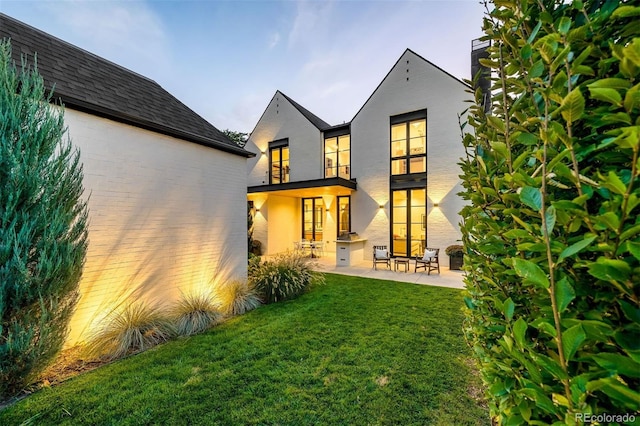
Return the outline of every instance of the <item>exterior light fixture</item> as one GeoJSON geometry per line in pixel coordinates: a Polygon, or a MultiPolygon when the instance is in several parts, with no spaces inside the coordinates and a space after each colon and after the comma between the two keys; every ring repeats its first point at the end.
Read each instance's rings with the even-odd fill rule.
{"type": "Polygon", "coordinates": [[[439,203],[435,203],[434,202],[433,207],[439,207],[439,203]]]}
{"type": "Polygon", "coordinates": [[[384,205],[380,204],[379,207],[379,209],[384,209],[384,205]]]}
{"type": "Polygon", "coordinates": [[[260,208],[256,208],[255,211],[256,212],[260,212],[260,208]]]}

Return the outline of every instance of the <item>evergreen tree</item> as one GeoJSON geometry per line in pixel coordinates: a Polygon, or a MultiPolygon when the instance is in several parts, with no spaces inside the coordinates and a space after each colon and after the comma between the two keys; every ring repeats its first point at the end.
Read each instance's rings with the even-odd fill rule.
{"type": "Polygon", "coordinates": [[[50,105],[51,95],[46,93],[42,77],[38,74],[36,66],[28,67],[23,63],[19,70],[11,60],[10,42],[0,40],[0,399],[14,395],[35,379],[59,352],[67,335],[68,323],[78,299],[78,287],[87,248],[87,205],[81,197],[83,192],[83,175],[79,152],[74,148],[66,134],[62,109],[50,105]]]}

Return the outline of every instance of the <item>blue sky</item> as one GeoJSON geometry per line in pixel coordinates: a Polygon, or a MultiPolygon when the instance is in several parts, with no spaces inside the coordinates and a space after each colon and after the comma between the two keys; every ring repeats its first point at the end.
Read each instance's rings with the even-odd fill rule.
{"type": "Polygon", "coordinates": [[[276,90],[280,90],[331,124],[338,124],[351,119],[406,49],[409,48],[458,78],[470,78],[470,41],[482,35],[481,27],[484,10],[478,0],[378,0],[288,1],[265,0],[206,0],[62,1],[0,0],[0,11],[15,18],[154,80],[188,106],[219,128],[250,132],[276,90]]]}

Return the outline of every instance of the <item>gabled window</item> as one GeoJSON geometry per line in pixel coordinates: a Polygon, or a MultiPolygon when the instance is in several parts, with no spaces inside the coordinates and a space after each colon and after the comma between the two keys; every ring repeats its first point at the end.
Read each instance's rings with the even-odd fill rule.
{"type": "Polygon", "coordinates": [[[419,173],[426,173],[426,110],[416,112],[391,118],[391,175],[401,175],[419,173]]]}
{"type": "Polygon", "coordinates": [[[274,141],[269,144],[269,163],[270,161],[269,177],[270,184],[279,184],[289,182],[289,174],[290,170],[289,159],[289,152],[288,139],[281,139],[283,140],[274,141]]]}
{"type": "Polygon", "coordinates": [[[340,177],[346,179],[350,179],[350,134],[338,135],[329,135],[325,135],[324,145],[325,161],[325,178],[340,177]]]}

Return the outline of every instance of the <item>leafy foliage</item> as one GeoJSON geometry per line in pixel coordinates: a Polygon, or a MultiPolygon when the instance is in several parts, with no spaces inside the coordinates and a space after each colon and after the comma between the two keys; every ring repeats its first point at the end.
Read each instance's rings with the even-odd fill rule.
{"type": "Polygon", "coordinates": [[[102,325],[93,335],[86,347],[87,353],[92,356],[113,360],[118,359],[130,354],[141,352],[168,340],[175,334],[174,326],[170,319],[159,309],[151,305],[140,302],[134,302],[125,306],[122,310],[112,312],[105,320],[102,325]]]}
{"type": "Polygon", "coordinates": [[[324,283],[324,275],[314,271],[310,260],[297,252],[288,252],[275,256],[274,260],[268,260],[261,263],[259,258],[250,259],[248,271],[249,283],[256,288],[265,303],[273,303],[294,298],[305,292],[311,285],[324,283]]]}
{"type": "Polygon", "coordinates": [[[491,115],[484,114],[478,89],[467,122],[475,131],[464,135],[467,157],[462,161],[464,196],[471,203],[463,209],[463,240],[467,254],[466,333],[476,352],[489,393],[492,414],[503,424],[581,424],[582,414],[621,414],[640,411],[640,184],[640,12],[637,2],[496,0],[484,21],[485,39],[492,41],[489,58],[481,62],[494,73],[491,115]]]}
{"type": "Polygon", "coordinates": [[[230,129],[225,129],[222,133],[226,136],[232,141],[236,143],[238,146],[243,147],[245,146],[249,135],[247,133],[238,131],[228,130],[230,129]]]}
{"type": "Polygon", "coordinates": [[[81,199],[83,174],[79,154],[65,135],[64,117],[62,111],[49,105],[50,95],[46,95],[43,81],[35,68],[29,68],[24,64],[19,72],[12,63],[10,43],[0,41],[0,399],[17,393],[43,370],[60,350],[66,337],[69,320],[78,299],[78,288],[87,246],[87,204],[81,199]]]}
{"type": "Polygon", "coordinates": [[[183,295],[174,306],[171,315],[173,319],[176,333],[181,336],[187,336],[200,333],[216,325],[223,317],[220,304],[210,294],[200,294],[192,295],[183,295]]]}

